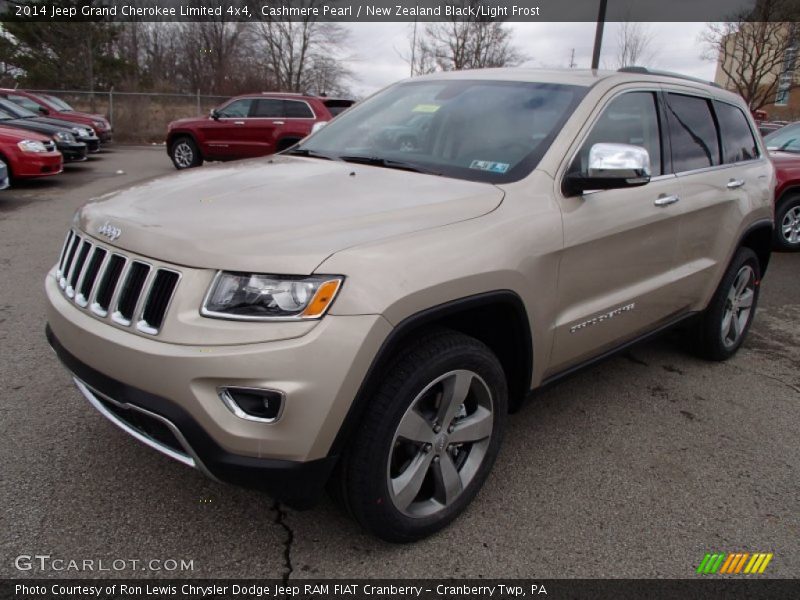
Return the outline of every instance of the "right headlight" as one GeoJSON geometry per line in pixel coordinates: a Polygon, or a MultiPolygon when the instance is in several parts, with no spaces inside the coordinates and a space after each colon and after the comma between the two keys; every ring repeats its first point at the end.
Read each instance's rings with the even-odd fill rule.
{"type": "Polygon", "coordinates": [[[44,144],[40,141],[34,140],[21,140],[17,145],[20,150],[24,152],[43,153],[48,151],[44,144]]]}
{"type": "Polygon", "coordinates": [[[331,305],[342,284],[344,278],[340,276],[292,276],[226,272],[222,271],[217,274],[205,298],[201,312],[203,316],[237,320],[297,320],[316,319],[322,317],[331,305]]]}
{"type": "Polygon", "coordinates": [[[75,138],[70,132],[64,131],[58,131],[52,138],[57,141],[70,142],[76,142],[75,138]]]}

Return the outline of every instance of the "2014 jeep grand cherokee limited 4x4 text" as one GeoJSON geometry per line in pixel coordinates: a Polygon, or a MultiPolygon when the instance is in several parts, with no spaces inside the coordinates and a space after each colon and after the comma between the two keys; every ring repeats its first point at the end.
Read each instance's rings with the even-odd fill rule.
{"type": "Polygon", "coordinates": [[[259,486],[291,505],[308,505],[327,486],[363,527],[386,540],[407,541],[424,537],[451,522],[475,497],[496,459],[509,412],[533,389],[647,335],[684,321],[699,353],[714,361],[734,355],[751,325],[772,241],[774,171],[742,99],[707,84],[654,72],[550,72],[519,69],[436,74],[398,83],[364,101],[282,155],[190,171],[132,186],[78,210],[58,262],[46,278],[50,342],[91,405],[139,441],[221,480],[259,486]],[[412,142],[398,145],[396,131],[413,128],[412,142]]]}

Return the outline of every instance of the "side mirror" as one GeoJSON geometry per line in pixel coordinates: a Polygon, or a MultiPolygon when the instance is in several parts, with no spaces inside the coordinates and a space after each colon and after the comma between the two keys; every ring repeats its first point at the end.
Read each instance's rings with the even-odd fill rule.
{"type": "Polygon", "coordinates": [[[39,109],[39,112],[45,115],[49,115],[50,113],[49,109],[43,106],[39,106],[38,111],[39,109]]]}
{"type": "Polygon", "coordinates": [[[220,114],[216,108],[212,108],[209,113],[210,118],[217,120],[220,118],[220,114]]]}
{"type": "Polygon", "coordinates": [[[602,190],[641,186],[649,183],[651,175],[649,152],[643,147],[627,144],[599,143],[592,146],[589,153],[589,163],[587,172],[575,173],[568,175],[565,180],[565,192],[571,194],[580,194],[590,190],[602,190]]]}

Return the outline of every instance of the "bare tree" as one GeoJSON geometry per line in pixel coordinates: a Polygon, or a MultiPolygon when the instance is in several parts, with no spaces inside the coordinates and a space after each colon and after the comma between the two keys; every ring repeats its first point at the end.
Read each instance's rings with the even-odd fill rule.
{"type": "Polygon", "coordinates": [[[645,23],[625,21],[620,23],[617,32],[617,49],[613,64],[614,68],[620,68],[637,65],[642,66],[652,64],[656,56],[656,51],[652,46],[654,37],[650,29],[645,23]]]}
{"type": "Polygon", "coordinates": [[[740,94],[754,111],[774,102],[779,89],[787,92],[797,87],[800,83],[795,75],[796,57],[800,40],[800,28],[795,24],[800,13],[795,0],[759,0],[752,12],[740,14],[735,21],[709,24],[701,37],[706,47],[703,58],[717,61],[718,68],[725,76],[724,85],[740,94]]]}
{"type": "MultiPolygon", "coordinates": [[[[416,75],[440,70],[444,71],[512,66],[518,65],[527,58],[512,44],[512,31],[501,22],[481,15],[463,19],[454,18],[449,21],[427,23],[423,34],[417,35],[412,52],[413,59],[412,73],[416,75]]],[[[473,13],[482,5],[482,0],[461,0],[450,4],[464,8],[473,8],[473,13]]]]}
{"type": "MultiPolygon", "coordinates": [[[[340,93],[348,80],[352,79],[353,73],[343,65],[347,57],[344,51],[350,33],[340,24],[318,21],[311,15],[297,21],[265,20],[257,25],[257,50],[265,66],[271,73],[278,90],[297,92],[314,91],[320,93],[340,93]]],[[[304,0],[300,3],[306,7],[320,4],[322,0],[304,0]]]]}

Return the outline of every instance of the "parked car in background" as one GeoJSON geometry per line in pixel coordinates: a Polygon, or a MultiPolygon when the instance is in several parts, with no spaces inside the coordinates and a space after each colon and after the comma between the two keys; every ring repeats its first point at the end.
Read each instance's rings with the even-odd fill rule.
{"type": "Polygon", "coordinates": [[[208,117],[190,118],[173,121],[168,126],[166,142],[167,151],[177,170],[199,166],[206,160],[216,160],[223,161],[267,155],[287,149],[311,133],[315,124],[328,122],[354,102],[349,100],[285,93],[264,93],[236,96],[211,111],[208,117]]]}
{"type": "Polygon", "coordinates": [[[785,122],[767,121],[757,123],[759,132],[763,137],[778,130],[784,127],[787,123],[785,122]]]}
{"type": "Polygon", "coordinates": [[[41,115],[47,116],[74,123],[80,126],[91,127],[96,133],[103,145],[112,141],[112,128],[108,120],[102,115],[77,111],[65,101],[51,94],[21,90],[7,89],[0,88],[0,96],[41,115]]]}
{"type": "Polygon", "coordinates": [[[774,243],[776,249],[787,251],[800,251],[800,123],[794,123],[786,126],[771,134],[767,135],[764,139],[776,168],[777,183],[775,197],[775,222],[774,243]]]}
{"type": "Polygon", "coordinates": [[[10,183],[10,179],[8,174],[8,170],[6,164],[0,159],[0,190],[3,190],[9,187],[10,183]]]}
{"type": "Polygon", "coordinates": [[[78,141],[86,144],[88,153],[95,153],[99,151],[100,145],[99,139],[92,128],[87,126],[77,125],[71,122],[48,117],[43,117],[34,112],[8,100],[0,99],[0,107],[13,115],[17,118],[28,119],[33,119],[40,123],[45,123],[60,127],[69,130],[78,141]]]}
{"type": "Polygon", "coordinates": [[[63,171],[63,157],[56,147],[55,142],[45,135],[19,129],[0,126],[0,158],[7,164],[10,177],[14,179],[24,179],[55,175],[63,171]]]}
{"type": "Polygon", "coordinates": [[[6,101],[0,100],[0,126],[9,127],[37,132],[45,135],[55,143],[57,148],[66,161],[80,161],[87,159],[87,145],[77,140],[70,129],[44,122],[37,118],[18,118],[3,105],[6,101]]]}

